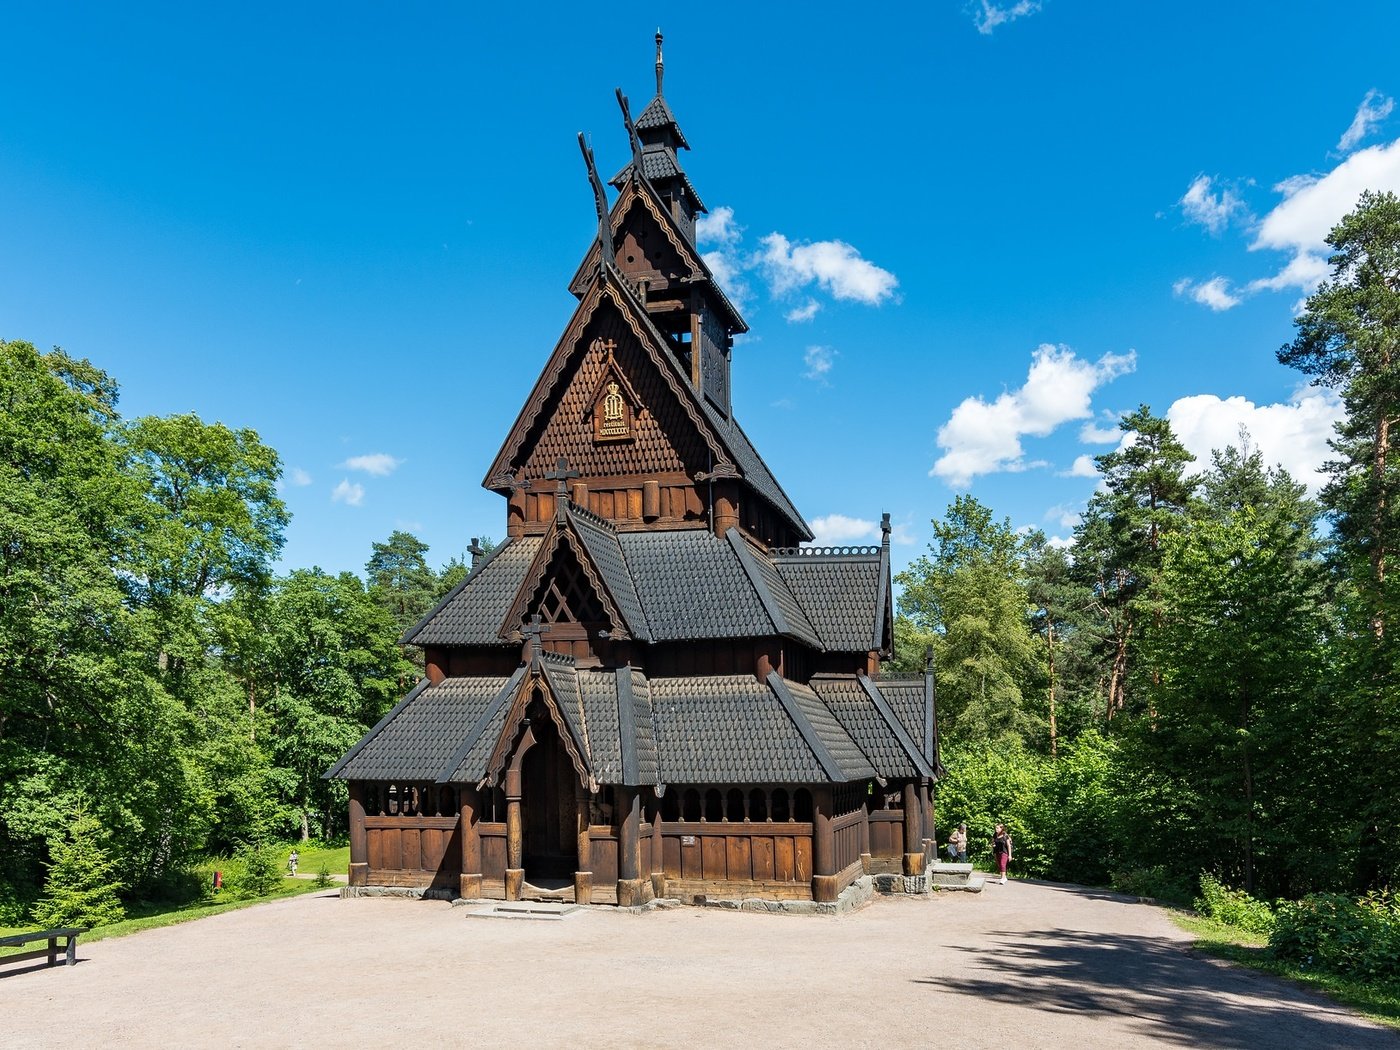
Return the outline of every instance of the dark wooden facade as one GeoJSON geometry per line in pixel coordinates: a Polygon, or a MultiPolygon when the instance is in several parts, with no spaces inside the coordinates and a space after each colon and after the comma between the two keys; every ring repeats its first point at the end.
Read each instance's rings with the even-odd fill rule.
{"type": "Polygon", "coordinates": [[[746,328],[694,246],[695,219],[704,206],[679,165],[676,151],[689,148],[662,94],[659,34],[656,96],[633,124],[624,101],[633,160],[611,182],[620,192],[611,206],[585,149],[600,212],[600,233],[570,285],[580,304],[484,479],[507,500],[507,539],[404,639],[425,650],[425,680],[328,773],[350,784],[351,885],[413,887],[472,898],[563,897],[590,903],[641,904],[655,896],[833,900],[863,872],[921,873],[932,852],[931,782],[939,774],[932,680],[886,680],[879,671],[892,646],[888,515],[880,547],[812,550],[810,530],[732,416],[729,367],[734,335],[746,328]]]}

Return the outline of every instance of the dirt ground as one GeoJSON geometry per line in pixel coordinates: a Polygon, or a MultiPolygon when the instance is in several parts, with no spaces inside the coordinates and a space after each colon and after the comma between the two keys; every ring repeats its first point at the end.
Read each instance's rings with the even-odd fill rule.
{"type": "Polygon", "coordinates": [[[0,968],[0,1045],[19,1047],[317,1047],[347,1045],[370,1047],[864,1047],[1129,1048],[1155,1046],[1267,1048],[1397,1047],[1400,1036],[1281,981],[1195,955],[1186,936],[1156,909],[1101,892],[1046,884],[1016,883],[981,893],[883,899],[839,919],[682,909],[634,916],[596,907],[555,922],[469,918],[446,903],[387,899],[338,899],[333,890],[80,947],[77,967],[48,969],[0,968]]]}

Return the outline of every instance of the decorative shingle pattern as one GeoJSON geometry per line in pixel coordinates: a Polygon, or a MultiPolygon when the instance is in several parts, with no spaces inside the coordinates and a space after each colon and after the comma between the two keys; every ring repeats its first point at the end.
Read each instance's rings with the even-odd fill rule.
{"type": "Polygon", "coordinates": [[[879,775],[886,778],[916,776],[918,772],[855,677],[814,678],[810,685],[869,759],[879,775]]]}
{"type": "Polygon", "coordinates": [[[638,766],[638,783],[653,785],[660,781],[657,741],[653,723],[652,704],[649,681],[639,669],[630,669],[632,690],[633,720],[638,766]]]}
{"type": "Polygon", "coordinates": [[[591,768],[593,764],[587,723],[581,698],[577,672],[570,661],[551,659],[547,653],[542,665],[545,678],[570,732],[578,748],[582,760],[591,768]]]}
{"type": "Polygon", "coordinates": [[[510,606],[539,545],[539,537],[507,539],[480,565],[419,625],[406,634],[404,641],[419,645],[480,645],[503,646],[514,644],[500,638],[498,632],[506,611],[510,606]]]}
{"type": "Polygon", "coordinates": [[[822,648],[822,644],[804,611],[767,555],[752,548],[736,529],[730,529],[725,538],[735,551],[779,632],[794,637],[815,648],[822,648]]]}
{"type": "Polygon", "coordinates": [[[616,674],[613,670],[581,670],[576,673],[577,687],[587,726],[592,769],[596,780],[601,784],[623,784],[623,767],[620,754],[619,737],[617,683],[616,674]]]}
{"type": "MultiPolygon", "coordinates": [[[[900,679],[881,678],[876,681],[877,687],[912,739],[920,744],[922,750],[925,734],[925,688],[923,676],[900,679]]],[[[936,756],[925,754],[925,759],[932,762],[936,756]]]]}
{"type": "Polygon", "coordinates": [[[617,537],[639,594],[654,641],[712,638],[760,637],[778,633],[730,544],[705,530],[689,530],[620,533],[617,537]]]}
{"type": "Polygon", "coordinates": [[[878,618],[883,614],[880,605],[880,548],[869,548],[870,553],[777,554],[774,558],[776,569],[807,614],[824,647],[830,651],[857,652],[872,650],[878,618]]]}
{"type": "Polygon", "coordinates": [[[472,726],[509,679],[502,677],[452,678],[424,689],[366,741],[360,749],[337,773],[338,778],[360,780],[435,780],[472,726]]]}
{"type": "Polygon", "coordinates": [[[748,675],[651,679],[649,683],[660,759],[660,779],[666,783],[827,783],[827,774],[770,687],[748,675]]]}
{"type": "Polygon", "coordinates": [[[689,149],[674,115],[662,95],[657,94],[648,104],[634,122],[636,128],[641,132],[670,127],[683,147],[689,149]]]}
{"type": "Polygon", "coordinates": [[[521,682],[525,677],[526,669],[521,667],[501,688],[476,721],[474,739],[463,739],[439,774],[438,780],[460,783],[476,783],[485,776],[486,767],[519,691],[521,682]],[[451,759],[461,755],[455,766],[451,759]]]}
{"type": "Polygon", "coordinates": [[[846,780],[851,780],[874,776],[877,772],[857,743],[813,690],[804,684],[783,680],[784,685],[820,738],[827,750],[836,761],[846,780]]]}
{"type": "Polygon", "coordinates": [[[571,505],[569,511],[570,521],[607,587],[616,606],[626,622],[625,627],[634,638],[651,641],[651,632],[615,530],[609,523],[588,512],[571,505]]]}
{"type": "Polygon", "coordinates": [[[810,528],[797,510],[735,419],[725,417],[707,400],[701,399],[703,409],[722,440],[735,457],[737,467],[749,484],[793,525],[804,541],[813,538],[810,528]]]}

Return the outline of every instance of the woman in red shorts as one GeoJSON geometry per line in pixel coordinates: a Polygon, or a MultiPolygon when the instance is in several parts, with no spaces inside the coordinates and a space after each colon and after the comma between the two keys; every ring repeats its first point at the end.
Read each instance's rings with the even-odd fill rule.
{"type": "Polygon", "coordinates": [[[993,852],[1002,885],[1007,883],[1006,873],[1012,850],[1012,840],[1004,824],[997,824],[993,840],[993,852]]]}

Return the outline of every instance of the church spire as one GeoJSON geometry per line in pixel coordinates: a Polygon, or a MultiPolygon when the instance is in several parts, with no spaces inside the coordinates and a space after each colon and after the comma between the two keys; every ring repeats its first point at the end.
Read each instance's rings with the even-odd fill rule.
{"type": "Polygon", "coordinates": [[[655,65],[656,73],[656,94],[659,99],[663,94],[664,65],[662,49],[663,37],[659,26],[655,37],[656,47],[656,61],[655,65]]]}

